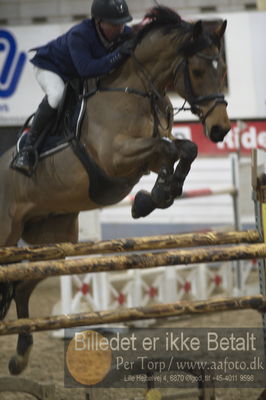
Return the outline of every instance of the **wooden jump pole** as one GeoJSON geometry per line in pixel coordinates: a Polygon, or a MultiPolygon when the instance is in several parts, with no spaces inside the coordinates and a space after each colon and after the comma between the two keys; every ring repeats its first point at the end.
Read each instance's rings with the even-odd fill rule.
{"type": "Polygon", "coordinates": [[[135,254],[81,258],[79,259],[57,260],[32,262],[12,264],[4,266],[0,266],[0,282],[39,279],[43,279],[52,276],[93,273],[98,272],[119,271],[138,268],[143,269],[165,266],[214,262],[260,258],[266,257],[266,244],[245,244],[240,245],[214,246],[196,248],[135,254]]]}
{"type": "Polygon", "coordinates": [[[104,241],[92,241],[76,244],[68,243],[54,244],[43,246],[21,247],[10,247],[0,248],[0,264],[22,261],[23,260],[32,260],[36,261],[41,260],[61,259],[66,257],[96,254],[100,254],[149,250],[155,250],[164,249],[193,247],[200,246],[246,243],[255,243],[260,241],[258,232],[254,230],[249,230],[245,231],[219,232],[212,231],[205,233],[194,233],[178,234],[129,238],[127,239],[119,239],[104,241]]]}
{"type": "Polygon", "coordinates": [[[131,308],[113,311],[104,311],[55,316],[49,317],[29,319],[20,319],[12,321],[0,322],[0,335],[7,335],[21,333],[26,333],[51,330],[81,326],[88,326],[124,322],[147,319],[171,317],[176,316],[186,315],[207,314],[216,312],[253,309],[264,313],[266,309],[266,298],[259,296],[247,296],[247,297],[212,299],[208,300],[191,302],[187,301],[181,301],[174,303],[154,305],[152,306],[131,308]]]}

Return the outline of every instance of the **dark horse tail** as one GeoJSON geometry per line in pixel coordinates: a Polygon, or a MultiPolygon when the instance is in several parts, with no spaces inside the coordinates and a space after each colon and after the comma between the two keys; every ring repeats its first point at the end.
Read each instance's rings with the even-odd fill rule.
{"type": "Polygon", "coordinates": [[[0,282],[0,320],[3,320],[5,317],[9,309],[11,302],[13,298],[14,292],[14,283],[12,282],[0,282]]]}

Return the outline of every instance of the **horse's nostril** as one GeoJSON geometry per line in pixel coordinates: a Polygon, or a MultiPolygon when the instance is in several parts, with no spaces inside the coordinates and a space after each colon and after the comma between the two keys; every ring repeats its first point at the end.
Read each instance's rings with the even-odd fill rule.
{"type": "Polygon", "coordinates": [[[220,126],[219,125],[215,125],[211,128],[210,137],[211,141],[215,142],[215,143],[223,141],[224,138],[228,131],[224,129],[220,126]]]}

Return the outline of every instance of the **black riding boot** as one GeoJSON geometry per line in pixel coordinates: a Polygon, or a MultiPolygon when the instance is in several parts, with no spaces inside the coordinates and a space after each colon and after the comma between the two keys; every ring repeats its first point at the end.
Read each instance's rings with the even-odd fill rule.
{"type": "Polygon", "coordinates": [[[37,162],[38,157],[37,148],[37,143],[46,126],[51,124],[51,120],[54,116],[57,110],[50,106],[47,100],[47,96],[45,96],[38,108],[35,114],[29,131],[26,135],[25,145],[17,155],[12,163],[12,168],[18,170],[28,176],[32,175],[35,169],[37,162]]]}

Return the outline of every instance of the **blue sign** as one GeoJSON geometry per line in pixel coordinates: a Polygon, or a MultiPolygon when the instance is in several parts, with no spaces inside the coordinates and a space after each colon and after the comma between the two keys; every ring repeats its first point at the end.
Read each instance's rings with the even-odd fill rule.
{"type": "Polygon", "coordinates": [[[3,62],[0,63],[0,98],[6,98],[12,96],[16,90],[19,81],[26,61],[26,53],[18,51],[17,46],[16,39],[9,31],[0,29],[0,57],[2,52],[4,52],[3,62]]]}

